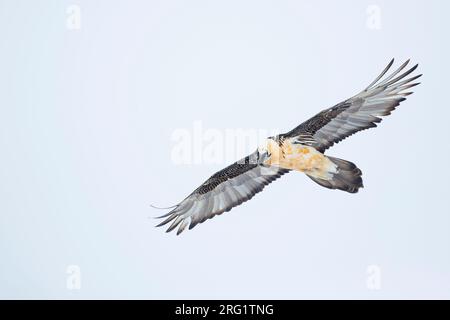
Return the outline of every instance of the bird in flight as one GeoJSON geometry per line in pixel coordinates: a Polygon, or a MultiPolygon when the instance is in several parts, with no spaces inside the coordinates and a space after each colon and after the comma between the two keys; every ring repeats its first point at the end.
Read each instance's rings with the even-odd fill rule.
{"type": "Polygon", "coordinates": [[[416,80],[421,74],[406,78],[417,69],[417,65],[405,70],[409,60],[391,73],[387,74],[394,62],[393,58],[377,78],[360,93],[332,107],[322,111],[289,132],[269,137],[251,154],[214,174],[180,203],[167,209],[173,209],[159,218],[166,218],[157,227],[170,223],[167,233],[177,228],[177,235],[184,231],[187,226],[191,229],[200,223],[228,211],[253,197],[257,193],[262,191],[264,187],[290,171],[302,171],[315,182],[324,187],[354,193],[363,187],[362,171],[352,162],[325,155],[325,151],[335,144],[357,132],[374,127],[381,121],[381,116],[387,116],[412,93],[409,89],[419,84],[416,80]]]}

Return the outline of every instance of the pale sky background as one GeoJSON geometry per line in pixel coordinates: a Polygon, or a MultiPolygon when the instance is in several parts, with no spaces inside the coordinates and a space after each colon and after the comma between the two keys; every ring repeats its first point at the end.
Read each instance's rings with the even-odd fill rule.
{"type": "Polygon", "coordinates": [[[283,298],[450,298],[449,124],[450,108],[447,98],[450,48],[448,41],[450,5],[448,1],[161,1],[36,1],[0,0],[0,237],[0,298],[152,298],[236,298],[274,299],[283,298]],[[165,213],[151,208],[150,204],[165,206],[179,202],[214,172],[228,164],[176,164],[171,157],[173,132],[181,129],[192,130],[194,123],[200,120],[204,128],[221,130],[244,128],[287,131],[314,114],[359,92],[382,70],[392,57],[420,63],[419,72],[425,74],[415,93],[378,127],[351,137],[330,150],[328,154],[352,161],[362,169],[365,187],[358,195],[323,189],[300,173],[291,173],[266,188],[252,200],[179,236],[164,233],[151,217],[165,213]],[[69,265],[81,272],[80,288],[67,286],[69,265]],[[373,264],[379,272],[380,288],[373,290],[368,269],[373,264]],[[73,15],[79,8],[81,17],[79,30],[73,15]]]}

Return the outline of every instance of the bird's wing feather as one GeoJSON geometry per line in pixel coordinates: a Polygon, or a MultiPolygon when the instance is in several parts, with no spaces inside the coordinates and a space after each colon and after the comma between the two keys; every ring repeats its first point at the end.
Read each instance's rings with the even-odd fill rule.
{"type": "Polygon", "coordinates": [[[181,233],[188,225],[190,230],[199,223],[228,211],[253,197],[257,193],[263,190],[264,187],[290,170],[280,168],[264,166],[249,162],[249,157],[235,163],[216,173],[207,180],[189,196],[177,205],[168,213],[159,218],[167,218],[157,226],[162,226],[172,222],[167,231],[168,233],[178,227],[177,235],[181,233]]]}
{"type": "Polygon", "coordinates": [[[313,117],[287,133],[280,136],[289,137],[298,137],[299,142],[311,145],[323,152],[334,144],[357,132],[377,126],[376,123],[381,122],[381,116],[389,115],[406,97],[413,93],[406,90],[419,84],[415,80],[419,78],[421,74],[402,80],[415,71],[418,65],[416,65],[406,71],[403,71],[409,62],[409,60],[404,63],[397,69],[383,79],[395,60],[392,60],[379,76],[364,90],[355,96],[344,101],[331,108],[324,110],[313,117]]]}

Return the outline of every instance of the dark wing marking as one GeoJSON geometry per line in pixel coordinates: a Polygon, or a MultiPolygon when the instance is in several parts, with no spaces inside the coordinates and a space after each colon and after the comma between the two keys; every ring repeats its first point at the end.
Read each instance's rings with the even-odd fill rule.
{"type": "Polygon", "coordinates": [[[351,98],[331,108],[324,110],[281,137],[297,137],[299,142],[311,145],[323,152],[334,144],[359,131],[375,127],[377,123],[381,122],[380,116],[387,116],[412,92],[406,92],[404,91],[419,84],[412,82],[422,76],[421,74],[402,80],[417,69],[417,65],[402,73],[401,72],[409,62],[409,60],[404,63],[395,71],[388,76],[382,79],[393,64],[394,58],[379,76],[363,91],[351,98]]]}
{"type": "Polygon", "coordinates": [[[170,232],[178,226],[177,235],[181,233],[188,224],[190,229],[210,218],[228,211],[253,197],[257,193],[263,190],[264,187],[290,170],[273,167],[268,167],[253,163],[246,158],[235,163],[214,174],[190,195],[176,206],[172,211],[158,218],[167,218],[157,226],[161,226],[173,221],[167,231],[170,232]]]}

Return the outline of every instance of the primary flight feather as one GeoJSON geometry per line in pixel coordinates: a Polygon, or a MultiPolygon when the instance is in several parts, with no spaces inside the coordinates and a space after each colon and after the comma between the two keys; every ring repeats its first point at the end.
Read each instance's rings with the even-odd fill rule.
{"type": "Polygon", "coordinates": [[[325,151],[336,143],[359,131],[375,127],[381,120],[380,116],[387,116],[412,93],[409,89],[419,84],[416,80],[421,74],[406,78],[417,69],[417,65],[405,70],[409,60],[391,73],[387,74],[394,62],[393,58],[378,77],[362,92],[328,109],[324,110],[287,133],[268,138],[255,152],[214,174],[169,212],[158,218],[166,218],[157,226],[162,226],[170,223],[167,233],[177,228],[177,235],[184,231],[186,227],[190,229],[210,218],[228,211],[253,197],[257,193],[263,190],[265,186],[292,170],[303,172],[314,181],[324,187],[355,193],[363,186],[361,170],[352,162],[324,155],[325,151]]]}

